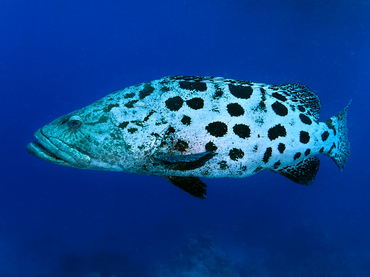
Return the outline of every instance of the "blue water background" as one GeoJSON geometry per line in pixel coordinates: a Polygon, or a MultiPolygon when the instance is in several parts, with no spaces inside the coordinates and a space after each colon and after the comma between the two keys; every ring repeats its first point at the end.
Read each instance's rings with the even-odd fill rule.
{"type": "Polygon", "coordinates": [[[22,276],[83,276],[95,272],[103,276],[156,276],[156,268],[177,267],[171,261],[174,251],[185,249],[190,237],[209,236],[214,248],[225,253],[240,276],[319,276],[370,276],[370,175],[369,171],[370,33],[370,2],[362,0],[311,0],[243,1],[239,0],[131,1],[59,1],[5,1],[0,2],[0,78],[1,82],[0,137],[1,152],[0,177],[0,275],[5,277],[22,276]],[[49,164],[28,154],[25,149],[36,130],[60,116],[83,107],[116,90],[168,75],[208,75],[275,84],[294,82],[306,84],[321,97],[323,108],[321,115],[322,121],[338,113],[352,99],[348,119],[351,156],[342,174],[330,158],[320,155],[321,167],[312,187],[298,185],[279,175],[269,172],[262,172],[245,179],[204,179],[208,186],[207,200],[199,200],[168,183],[163,178],[120,173],[77,170],[49,164]]]}

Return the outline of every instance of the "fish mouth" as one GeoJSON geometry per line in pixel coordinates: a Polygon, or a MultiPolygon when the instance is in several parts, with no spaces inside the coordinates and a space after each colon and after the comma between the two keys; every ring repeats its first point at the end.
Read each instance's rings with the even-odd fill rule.
{"type": "Polygon", "coordinates": [[[87,168],[91,162],[91,158],[87,155],[82,153],[75,148],[65,143],[59,139],[53,138],[49,136],[45,135],[41,128],[34,135],[37,140],[28,144],[27,149],[28,153],[48,162],[69,167],[80,168],[87,168]]]}

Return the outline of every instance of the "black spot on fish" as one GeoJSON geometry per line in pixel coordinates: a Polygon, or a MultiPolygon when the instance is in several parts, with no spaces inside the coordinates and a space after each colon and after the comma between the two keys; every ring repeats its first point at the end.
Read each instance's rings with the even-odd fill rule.
{"type": "Polygon", "coordinates": [[[288,109],[284,105],[277,101],[276,102],[272,104],[272,108],[277,115],[282,116],[286,116],[288,113],[288,109]]]}
{"type": "MultiPolygon", "coordinates": [[[[107,122],[109,118],[106,116],[101,116],[97,122],[93,123],[94,124],[103,123],[107,122]]],[[[77,127],[71,126],[75,128],[77,127]]]]}
{"type": "Polygon", "coordinates": [[[245,139],[246,138],[250,137],[250,131],[251,133],[249,126],[242,124],[236,124],[233,128],[234,133],[241,138],[245,139]]]}
{"type": "Polygon", "coordinates": [[[151,116],[152,115],[156,112],[153,110],[151,110],[148,114],[143,120],[144,123],[145,121],[146,123],[147,119],[148,121],[151,116]]]}
{"type": "Polygon", "coordinates": [[[125,99],[129,98],[133,98],[135,95],[135,93],[128,93],[124,95],[124,97],[125,99]]]}
{"type": "Polygon", "coordinates": [[[256,145],[254,146],[252,151],[255,152],[259,151],[258,150],[258,145],[256,145]]]}
{"type": "Polygon", "coordinates": [[[202,91],[206,91],[207,89],[207,87],[206,83],[200,82],[181,81],[179,82],[180,88],[188,90],[202,91]]]}
{"type": "Polygon", "coordinates": [[[324,147],[322,147],[319,151],[319,152],[321,155],[324,151],[324,147]]]}
{"type": "Polygon", "coordinates": [[[103,110],[106,112],[110,112],[112,108],[117,107],[119,107],[119,104],[110,104],[103,110]]]}
{"type": "Polygon", "coordinates": [[[261,88],[260,87],[261,94],[261,98],[264,103],[266,100],[266,93],[265,89],[261,88]]]}
{"type": "Polygon", "coordinates": [[[217,149],[217,147],[213,142],[209,141],[205,146],[206,151],[209,152],[215,152],[217,149]]]}
{"type": "Polygon", "coordinates": [[[175,150],[182,152],[186,151],[186,150],[189,146],[187,142],[182,140],[178,140],[174,147],[174,151],[175,150]]]}
{"type": "Polygon", "coordinates": [[[332,119],[329,119],[324,122],[328,127],[328,128],[333,130],[334,134],[335,137],[336,135],[336,130],[333,124],[332,119]]]}
{"type": "Polygon", "coordinates": [[[298,105],[298,108],[300,112],[305,112],[305,108],[301,105],[298,105]]]}
{"type": "Polygon", "coordinates": [[[213,136],[218,137],[223,137],[227,132],[227,126],[225,123],[218,121],[217,122],[213,122],[209,124],[206,126],[206,130],[213,136]]]}
{"type": "Polygon", "coordinates": [[[322,141],[326,141],[329,136],[329,132],[327,131],[326,131],[322,133],[321,138],[322,136],[322,141]]]}
{"type": "Polygon", "coordinates": [[[166,100],[165,103],[167,108],[172,111],[177,111],[182,107],[183,103],[183,99],[181,97],[177,96],[175,97],[173,97],[166,100]]]}
{"type": "Polygon", "coordinates": [[[170,90],[168,86],[165,84],[160,88],[161,92],[168,92],[170,90]]]}
{"type": "Polygon", "coordinates": [[[329,150],[329,152],[327,153],[331,154],[331,153],[336,146],[336,145],[334,142],[333,144],[329,150]]]}
{"type": "Polygon", "coordinates": [[[182,124],[186,125],[190,125],[191,121],[191,118],[188,116],[184,115],[182,119],[181,120],[182,124]]]}
{"type": "Polygon", "coordinates": [[[264,169],[262,168],[264,167],[259,166],[252,172],[256,173],[264,169]]]}
{"type": "Polygon", "coordinates": [[[279,143],[278,147],[278,151],[282,154],[285,150],[286,148],[285,144],[281,143],[279,143]]]}
{"type": "Polygon", "coordinates": [[[244,154],[244,153],[241,149],[235,148],[234,148],[230,150],[229,155],[230,159],[236,161],[239,159],[243,158],[244,154]]]}
{"type": "Polygon", "coordinates": [[[308,156],[310,154],[311,150],[309,149],[307,149],[304,154],[306,155],[304,156],[308,156]]]}
{"type": "Polygon", "coordinates": [[[264,123],[264,118],[263,117],[259,117],[255,119],[255,122],[260,126],[262,126],[264,123]]]}
{"type": "Polygon", "coordinates": [[[163,116],[161,119],[160,117],[160,121],[156,121],[155,124],[157,126],[163,125],[168,123],[164,118],[163,116]]]}
{"type": "Polygon", "coordinates": [[[197,110],[203,108],[204,104],[204,103],[203,99],[199,98],[193,98],[191,99],[186,101],[187,105],[191,108],[197,110]]]}
{"type": "Polygon", "coordinates": [[[284,101],[288,100],[287,99],[286,97],[276,92],[275,92],[271,95],[274,97],[279,100],[284,101]]]}
{"type": "Polygon", "coordinates": [[[281,165],[281,161],[277,161],[279,162],[276,162],[273,166],[274,169],[276,169],[281,165]]]}
{"type": "Polygon", "coordinates": [[[312,124],[312,120],[308,117],[305,115],[301,113],[299,116],[301,121],[305,124],[310,125],[312,124]]]}
{"type": "Polygon", "coordinates": [[[138,129],[136,128],[129,128],[127,131],[132,134],[136,132],[138,129]]]}
{"type": "Polygon", "coordinates": [[[260,88],[261,94],[261,100],[256,108],[253,109],[255,110],[259,110],[265,112],[267,111],[265,102],[266,100],[266,93],[264,89],[262,88],[260,88]]]}
{"type": "Polygon", "coordinates": [[[271,157],[272,153],[272,148],[270,147],[268,147],[265,152],[264,154],[263,161],[265,163],[267,163],[268,162],[270,157],[271,157]]]}
{"type": "Polygon", "coordinates": [[[152,132],[151,135],[157,138],[157,139],[160,138],[160,135],[157,133],[152,132]]]}
{"type": "Polygon", "coordinates": [[[118,127],[123,129],[126,128],[129,123],[130,122],[126,121],[121,123],[118,125],[118,127]]]}
{"type": "Polygon", "coordinates": [[[143,99],[151,94],[154,90],[154,89],[151,85],[150,83],[146,83],[144,86],[144,87],[139,93],[139,99],[143,99]]]}
{"type": "Polygon", "coordinates": [[[244,114],[244,109],[239,104],[235,103],[230,103],[232,104],[228,104],[227,107],[228,113],[232,116],[240,116],[244,114]]]}
{"type": "Polygon", "coordinates": [[[310,138],[310,136],[308,132],[302,131],[300,133],[300,142],[304,144],[307,144],[309,142],[310,138]]]}
{"type": "Polygon", "coordinates": [[[115,140],[119,139],[119,135],[118,137],[115,133],[110,133],[109,135],[115,140]]]}
{"type": "Polygon", "coordinates": [[[294,156],[294,160],[296,160],[301,157],[301,153],[299,152],[297,152],[294,156]]]}
{"type": "MultiPolygon", "coordinates": [[[[270,85],[269,88],[273,90],[278,91],[279,89],[279,85],[270,85]]],[[[285,93],[287,92],[283,91],[284,94],[287,94],[285,93]]]]}
{"type": "Polygon", "coordinates": [[[223,90],[217,85],[215,85],[215,89],[216,91],[213,97],[215,99],[219,99],[223,94],[223,90]]]}
{"type": "Polygon", "coordinates": [[[166,131],[166,134],[171,134],[176,132],[175,127],[174,129],[171,125],[166,131]]]}
{"type": "Polygon", "coordinates": [[[284,127],[280,124],[278,124],[268,130],[268,136],[270,140],[273,140],[278,138],[279,137],[285,137],[286,135],[286,131],[285,127],[284,127]]]}
{"type": "Polygon", "coordinates": [[[229,89],[232,95],[233,95],[238,98],[245,99],[249,99],[251,96],[253,92],[253,89],[249,86],[244,86],[238,85],[236,86],[232,84],[229,84],[229,89]]]}
{"type": "Polygon", "coordinates": [[[128,102],[125,104],[125,107],[129,108],[133,108],[134,104],[138,102],[138,100],[132,100],[128,102]]]}
{"type": "Polygon", "coordinates": [[[142,121],[138,120],[134,120],[130,122],[138,126],[143,127],[144,125],[142,121]]]}
{"type": "Polygon", "coordinates": [[[228,168],[230,167],[228,166],[226,161],[222,161],[218,163],[220,165],[220,169],[223,170],[227,169],[228,168]]]}
{"type": "Polygon", "coordinates": [[[259,109],[266,112],[267,111],[266,106],[264,101],[260,101],[259,105],[258,106],[259,109]]]}

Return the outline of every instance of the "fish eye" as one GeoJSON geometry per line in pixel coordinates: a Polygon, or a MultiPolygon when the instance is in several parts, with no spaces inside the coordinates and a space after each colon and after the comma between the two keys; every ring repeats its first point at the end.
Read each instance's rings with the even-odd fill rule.
{"type": "Polygon", "coordinates": [[[78,116],[73,116],[68,119],[68,123],[70,127],[75,129],[76,128],[80,127],[82,124],[82,119],[78,116]]]}

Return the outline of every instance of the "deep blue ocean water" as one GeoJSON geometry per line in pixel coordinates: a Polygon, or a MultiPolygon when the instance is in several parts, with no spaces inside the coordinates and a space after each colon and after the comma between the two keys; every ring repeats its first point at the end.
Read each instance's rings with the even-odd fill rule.
{"type": "Polygon", "coordinates": [[[370,276],[370,172],[369,168],[370,64],[370,2],[363,0],[317,1],[313,0],[211,1],[144,1],[69,1],[17,1],[3,0],[0,4],[1,155],[0,196],[0,276],[52,277],[191,276],[370,276]],[[185,193],[161,178],[121,173],[78,170],[47,163],[28,154],[25,149],[36,130],[60,116],[83,107],[116,90],[162,77],[168,75],[207,75],[275,84],[294,82],[306,84],[321,97],[323,108],[321,115],[322,121],[338,113],[352,99],[348,119],[351,156],[344,171],[340,172],[332,160],[320,155],[321,165],[314,184],[309,187],[298,185],[279,175],[269,172],[262,172],[246,179],[209,179],[207,200],[200,200],[185,193]]]}

